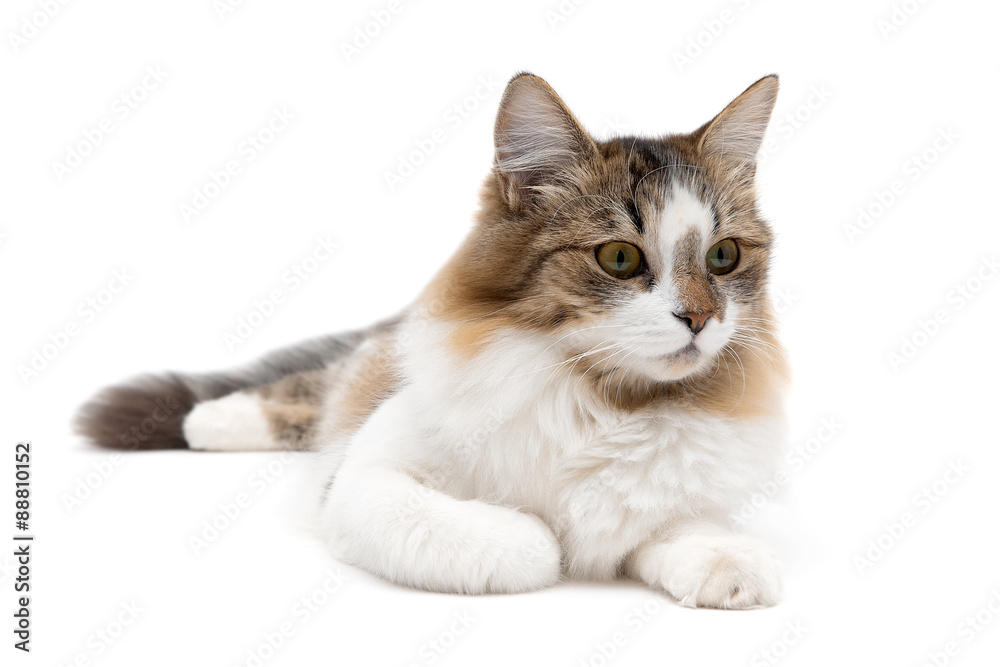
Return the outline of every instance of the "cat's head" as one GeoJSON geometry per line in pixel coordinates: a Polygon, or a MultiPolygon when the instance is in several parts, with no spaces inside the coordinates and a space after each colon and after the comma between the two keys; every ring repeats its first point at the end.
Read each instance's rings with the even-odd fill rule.
{"type": "Polygon", "coordinates": [[[606,386],[631,387],[648,394],[651,387],[719,377],[729,383],[745,381],[746,367],[777,352],[766,289],[772,232],[757,210],[754,180],[756,158],[779,91],[777,76],[767,76],[752,85],[709,122],[689,134],[597,140],[589,134],[547,83],[532,74],[521,74],[510,80],[495,123],[495,165],[485,187],[479,224],[441,278],[449,287],[449,309],[454,320],[466,323],[454,339],[471,354],[501,328],[516,327],[544,333],[567,359],[567,369],[603,379],[606,386]]]}

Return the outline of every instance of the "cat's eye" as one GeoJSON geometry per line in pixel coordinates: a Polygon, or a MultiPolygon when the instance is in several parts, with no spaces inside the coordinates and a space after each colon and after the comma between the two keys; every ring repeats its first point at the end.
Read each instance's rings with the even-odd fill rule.
{"type": "Polygon", "coordinates": [[[735,269],[739,259],[739,247],[733,239],[725,239],[713,245],[709,250],[706,256],[706,262],[709,272],[716,275],[722,275],[730,272],[735,269]]]}
{"type": "Polygon", "coordinates": [[[622,242],[612,242],[600,246],[596,252],[598,262],[603,270],[613,277],[620,279],[630,278],[637,274],[642,266],[642,258],[638,248],[630,244],[622,242]]]}

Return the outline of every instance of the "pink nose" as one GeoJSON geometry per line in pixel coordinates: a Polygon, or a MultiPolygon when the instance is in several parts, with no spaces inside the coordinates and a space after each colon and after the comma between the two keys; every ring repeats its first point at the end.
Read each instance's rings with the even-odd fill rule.
{"type": "Polygon", "coordinates": [[[674,316],[685,322],[694,335],[703,330],[708,320],[713,314],[712,312],[698,313],[688,312],[680,314],[674,313],[674,316]]]}

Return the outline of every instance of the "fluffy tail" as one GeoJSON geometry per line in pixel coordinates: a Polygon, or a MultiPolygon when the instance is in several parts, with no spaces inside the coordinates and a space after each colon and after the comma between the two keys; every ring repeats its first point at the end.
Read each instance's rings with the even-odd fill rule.
{"type": "Polygon", "coordinates": [[[101,446],[118,449],[140,450],[189,448],[183,431],[184,420],[197,404],[226,396],[240,391],[263,388],[290,376],[322,370],[332,363],[351,355],[368,336],[368,330],[313,339],[302,344],[273,352],[245,368],[225,373],[190,375],[172,373],[140,376],[126,383],[106,388],[79,409],[74,426],[79,434],[101,446]]]}

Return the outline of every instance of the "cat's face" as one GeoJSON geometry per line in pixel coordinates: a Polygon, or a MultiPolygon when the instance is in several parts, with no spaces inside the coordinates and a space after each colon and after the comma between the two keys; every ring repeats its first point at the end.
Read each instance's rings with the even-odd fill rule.
{"type": "MultiPolygon", "coordinates": [[[[484,190],[484,206],[479,226],[450,270],[473,317],[544,332],[567,359],[567,367],[586,372],[667,382],[719,371],[720,364],[740,364],[737,346],[753,349],[769,323],[766,281],[772,234],[756,210],[753,180],[756,157],[777,93],[776,77],[761,79],[711,121],[692,134],[650,138],[625,137],[597,142],[582,128],[555,93],[539,78],[523,74],[508,85],[496,124],[497,159],[494,174],[484,190]]],[[[475,335],[490,335],[481,325],[475,335]]]]}

